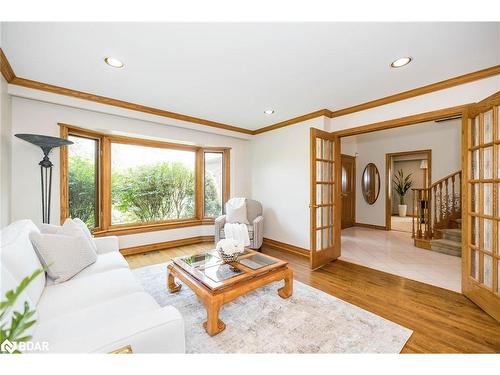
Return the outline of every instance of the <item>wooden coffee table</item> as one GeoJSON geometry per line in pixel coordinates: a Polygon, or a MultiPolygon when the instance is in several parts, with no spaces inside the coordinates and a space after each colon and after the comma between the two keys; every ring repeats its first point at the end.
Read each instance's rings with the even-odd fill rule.
{"type": "Polygon", "coordinates": [[[189,287],[205,305],[207,312],[207,321],[203,323],[204,328],[211,337],[225,330],[225,324],[218,317],[221,307],[233,300],[258,288],[279,280],[284,280],[284,286],[278,289],[278,295],[285,299],[291,296],[293,291],[293,272],[285,261],[260,253],[247,249],[245,254],[239,257],[238,261],[225,265],[215,251],[188,257],[177,257],[168,267],[167,285],[170,292],[174,293],[180,291],[181,285],[175,283],[175,278],[179,279],[189,287]]]}

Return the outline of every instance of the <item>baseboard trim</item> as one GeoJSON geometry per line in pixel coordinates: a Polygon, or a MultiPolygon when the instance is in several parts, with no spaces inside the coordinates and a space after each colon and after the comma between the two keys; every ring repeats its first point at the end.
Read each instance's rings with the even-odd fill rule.
{"type": "Polygon", "coordinates": [[[206,242],[214,242],[214,235],[208,236],[200,236],[192,237],[181,239],[162,242],[131,247],[120,249],[121,254],[125,256],[128,255],[132,255],[161,250],[182,246],[190,245],[195,244],[206,242]]]}
{"type": "Polygon", "coordinates": [[[310,256],[310,251],[306,249],[293,245],[278,241],[267,238],[263,238],[263,245],[267,246],[274,249],[288,252],[305,257],[309,258],[310,256]]]}
{"type": "Polygon", "coordinates": [[[373,229],[382,230],[386,230],[388,229],[384,226],[371,224],[361,223],[356,222],[355,224],[354,222],[354,226],[361,227],[369,228],[373,229]]]}

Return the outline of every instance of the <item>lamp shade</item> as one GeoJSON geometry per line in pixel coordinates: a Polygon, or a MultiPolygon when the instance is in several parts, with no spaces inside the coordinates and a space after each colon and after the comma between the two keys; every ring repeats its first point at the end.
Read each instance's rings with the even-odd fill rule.
{"type": "Polygon", "coordinates": [[[424,159],[425,160],[421,160],[420,167],[420,169],[428,169],[428,160],[424,159]]]}
{"type": "Polygon", "coordinates": [[[60,146],[73,144],[73,142],[66,139],[56,137],[34,134],[15,134],[15,136],[19,138],[42,148],[44,155],[48,155],[52,148],[60,147],[60,146]]]}

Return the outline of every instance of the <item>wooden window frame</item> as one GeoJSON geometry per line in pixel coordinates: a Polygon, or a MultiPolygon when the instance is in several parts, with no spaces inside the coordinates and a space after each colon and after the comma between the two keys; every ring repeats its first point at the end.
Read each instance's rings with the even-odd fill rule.
{"type": "Polygon", "coordinates": [[[229,201],[230,173],[230,155],[227,149],[223,148],[207,147],[202,150],[201,156],[202,168],[202,189],[201,189],[203,196],[202,201],[203,199],[202,214],[203,220],[215,220],[215,217],[207,216],[205,213],[205,204],[204,200],[205,194],[204,190],[205,182],[205,153],[219,153],[223,155],[222,162],[223,163],[222,168],[223,173],[222,180],[222,215],[225,214],[225,202],[229,201]]]}
{"type": "MultiPolygon", "coordinates": [[[[122,235],[178,228],[214,224],[215,217],[205,217],[204,212],[204,153],[209,152],[218,152],[223,154],[223,203],[229,199],[230,193],[230,147],[204,147],[117,135],[98,132],[66,124],[60,123],[60,137],[66,139],[71,135],[95,139],[99,140],[98,163],[98,195],[99,225],[92,231],[95,236],[114,235],[122,235]],[[195,152],[195,214],[193,218],[168,220],[153,222],[122,224],[112,224],[111,219],[111,147],[112,143],[191,151],[195,152]]],[[[62,146],[60,150],[60,218],[62,224],[69,216],[68,157],[67,146],[62,146]]]]}

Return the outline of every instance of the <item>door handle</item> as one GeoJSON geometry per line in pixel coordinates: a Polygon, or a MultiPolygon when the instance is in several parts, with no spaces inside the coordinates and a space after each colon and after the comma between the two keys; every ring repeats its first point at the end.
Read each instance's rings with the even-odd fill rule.
{"type": "Polygon", "coordinates": [[[347,197],[349,195],[346,193],[341,193],[342,198],[343,197],[347,197]]]}
{"type": "Polygon", "coordinates": [[[320,206],[311,204],[310,203],[309,208],[320,208],[318,207],[320,206]]]}

